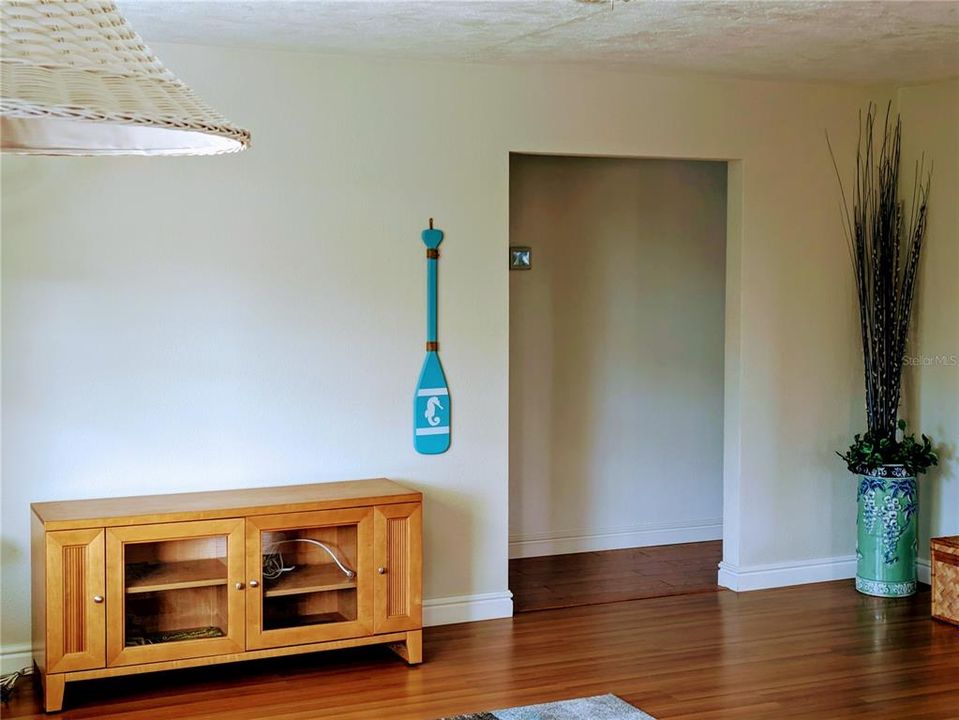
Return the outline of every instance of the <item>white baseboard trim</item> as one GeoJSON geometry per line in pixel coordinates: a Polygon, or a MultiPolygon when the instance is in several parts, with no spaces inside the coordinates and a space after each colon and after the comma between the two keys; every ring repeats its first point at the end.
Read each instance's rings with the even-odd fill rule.
{"type": "Polygon", "coordinates": [[[550,532],[511,536],[509,543],[509,555],[511,559],[660,545],[718,540],[722,539],[722,518],[684,523],[647,523],[630,527],[593,531],[550,532]]]}
{"type": "MultiPolygon", "coordinates": [[[[721,561],[718,576],[718,585],[737,591],[746,591],[781,587],[854,578],[856,574],[857,562],[855,555],[834,557],[803,561],[739,567],[721,561]]],[[[919,582],[929,584],[931,570],[929,560],[919,559],[917,563],[917,574],[919,582]]]]}
{"type": "Polygon", "coordinates": [[[17,671],[27,667],[32,667],[33,662],[32,655],[32,645],[29,643],[17,643],[3,646],[0,650],[0,674],[5,674],[17,671]]]}
{"type": "Polygon", "coordinates": [[[502,592],[448,597],[425,600],[423,604],[423,616],[424,626],[433,626],[513,617],[512,592],[502,592]]]}
{"type": "Polygon", "coordinates": [[[855,577],[857,561],[855,555],[741,567],[721,562],[718,577],[718,585],[737,591],[746,591],[764,589],[851,578],[855,577]]]}

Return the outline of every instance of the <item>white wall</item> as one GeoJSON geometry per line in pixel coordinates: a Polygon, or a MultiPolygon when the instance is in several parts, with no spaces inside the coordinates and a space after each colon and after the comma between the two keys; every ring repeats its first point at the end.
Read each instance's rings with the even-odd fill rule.
{"type": "Polygon", "coordinates": [[[898,100],[903,123],[903,171],[909,181],[915,161],[925,152],[927,162],[933,161],[933,173],[929,199],[929,214],[915,307],[912,338],[907,354],[911,363],[906,366],[906,397],[902,415],[908,418],[914,430],[930,435],[940,450],[940,465],[920,480],[920,557],[929,559],[928,537],[959,535],[959,201],[959,81],[903,88],[899,91],[898,100]]]}
{"type": "Polygon", "coordinates": [[[533,247],[533,271],[510,272],[510,556],[515,557],[717,539],[722,537],[724,295],[726,228],[726,163],[512,155],[510,166],[510,243],[533,247]]]}
{"type": "Polygon", "coordinates": [[[725,555],[731,571],[765,563],[795,562],[853,553],[854,484],[833,454],[861,424],[862,401],[849,269],[837,219],[835,190],[821,132],[828,126],[838,147],[852,147],[857,109],[870,99],[885,100],[887,89],[649,76],[561,67],[522,68],[365,61],[263,51],[158,45],[157,54],[225,114],[254,129],[253,151],[221,158],[3,159],[3,509],[2,641],[8,652],[28,642],[27,503],[38,500],[263,485],[386,474],[426,492],[426,597],[433,601],[469,595],[484,602],[431,608],[434,619],[507,612],[508,357],[508,151],[737,160],[730,183],[732,232],[727,250],[727,313],[725,455],[725,555]],[[440,341],[455,405],[453,448],[443,457],[418,457],[410,443],[410,398],[423,353],[423,253],[418,233],[431,215],[446,232],[440,284],[440,341]]]}

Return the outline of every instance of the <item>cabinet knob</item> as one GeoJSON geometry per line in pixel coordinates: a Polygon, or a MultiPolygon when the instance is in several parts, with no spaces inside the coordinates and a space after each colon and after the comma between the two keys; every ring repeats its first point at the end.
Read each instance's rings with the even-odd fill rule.
{"type": "Polygon", "coordinates": [[[104,600],[103,596],[99,595],[94,595],[93,598],[94,603],[101,604],[104,600]]]}
{"type": "Polygon", "coordinates": [[[256,580],[249,580],[249,585],[251,588],[255,588],[259,586],[259,582],[256,580]]]}
{"type": "Polygon", "coordinates": [[[243,590],[244,588],[244,583],[242,582],[236,582],[235,585],[236,590],[243,590]]]}
{"type": "Polygon", "coordinates": [[[378,573],[382,575],[385,574],[386,574],[387,570],[386,567],[379,567],[378,569],[378,573]]]}

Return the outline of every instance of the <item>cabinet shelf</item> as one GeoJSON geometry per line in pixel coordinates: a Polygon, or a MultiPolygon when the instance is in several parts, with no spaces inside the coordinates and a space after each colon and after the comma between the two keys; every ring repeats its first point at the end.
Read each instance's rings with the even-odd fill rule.
{"type": "Polygon", "coordinates": [[[223,585],[227,585],[227,566],[222,559],[201,559],[199,560],[180,561],[152,564],[135,564],[127,566],[127,582],[125,592],[129,594],[223,585]]]}
{"type": "Polygon", "coordinates": [[[264,597],[268,598],[310,593],[350,589],[355,589],[357,585],[356,577],[348,578],[336,565],[304,565],[282,575],[265,588],[264,597]]]}
{"type": "Polygon", "coordinates": [[[125,637],[125,647],[135,647],[187,640],[221,638],[226,635],[221,628],[214,626],[201,626],[203,627],[187,628],[174,630],[147,632],[137,635],[125,637]]]}
{"type": "Polygon", "coordinates": [[[267,618],[264,622],[265,630],[287,629],[305,627],[312,627],[320,625],[343,623],[350,622],[350,618],[337,611],[322,613],[316,613],[289,617],[271,618],[267,618]]]}

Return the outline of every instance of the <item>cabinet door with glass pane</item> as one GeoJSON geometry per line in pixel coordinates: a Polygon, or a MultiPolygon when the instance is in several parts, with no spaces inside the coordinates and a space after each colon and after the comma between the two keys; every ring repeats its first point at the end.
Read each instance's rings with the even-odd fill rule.
{"type": "Polygon", "coordinates": [[[244,522],[241,518],[108,528],[106,532],[107,584],[107,665],[126,665],[224,654],[244,651],[244,595],[245,589],[244,522]]]}
{"type": "Polygon", "coordinates": [[[351,509],[269,515],[247,519],[247,563],[249,590],[247,597],[247,649],[257,649],[349,638],[372,634],[373,509],[368,507],[351,509]]]}

